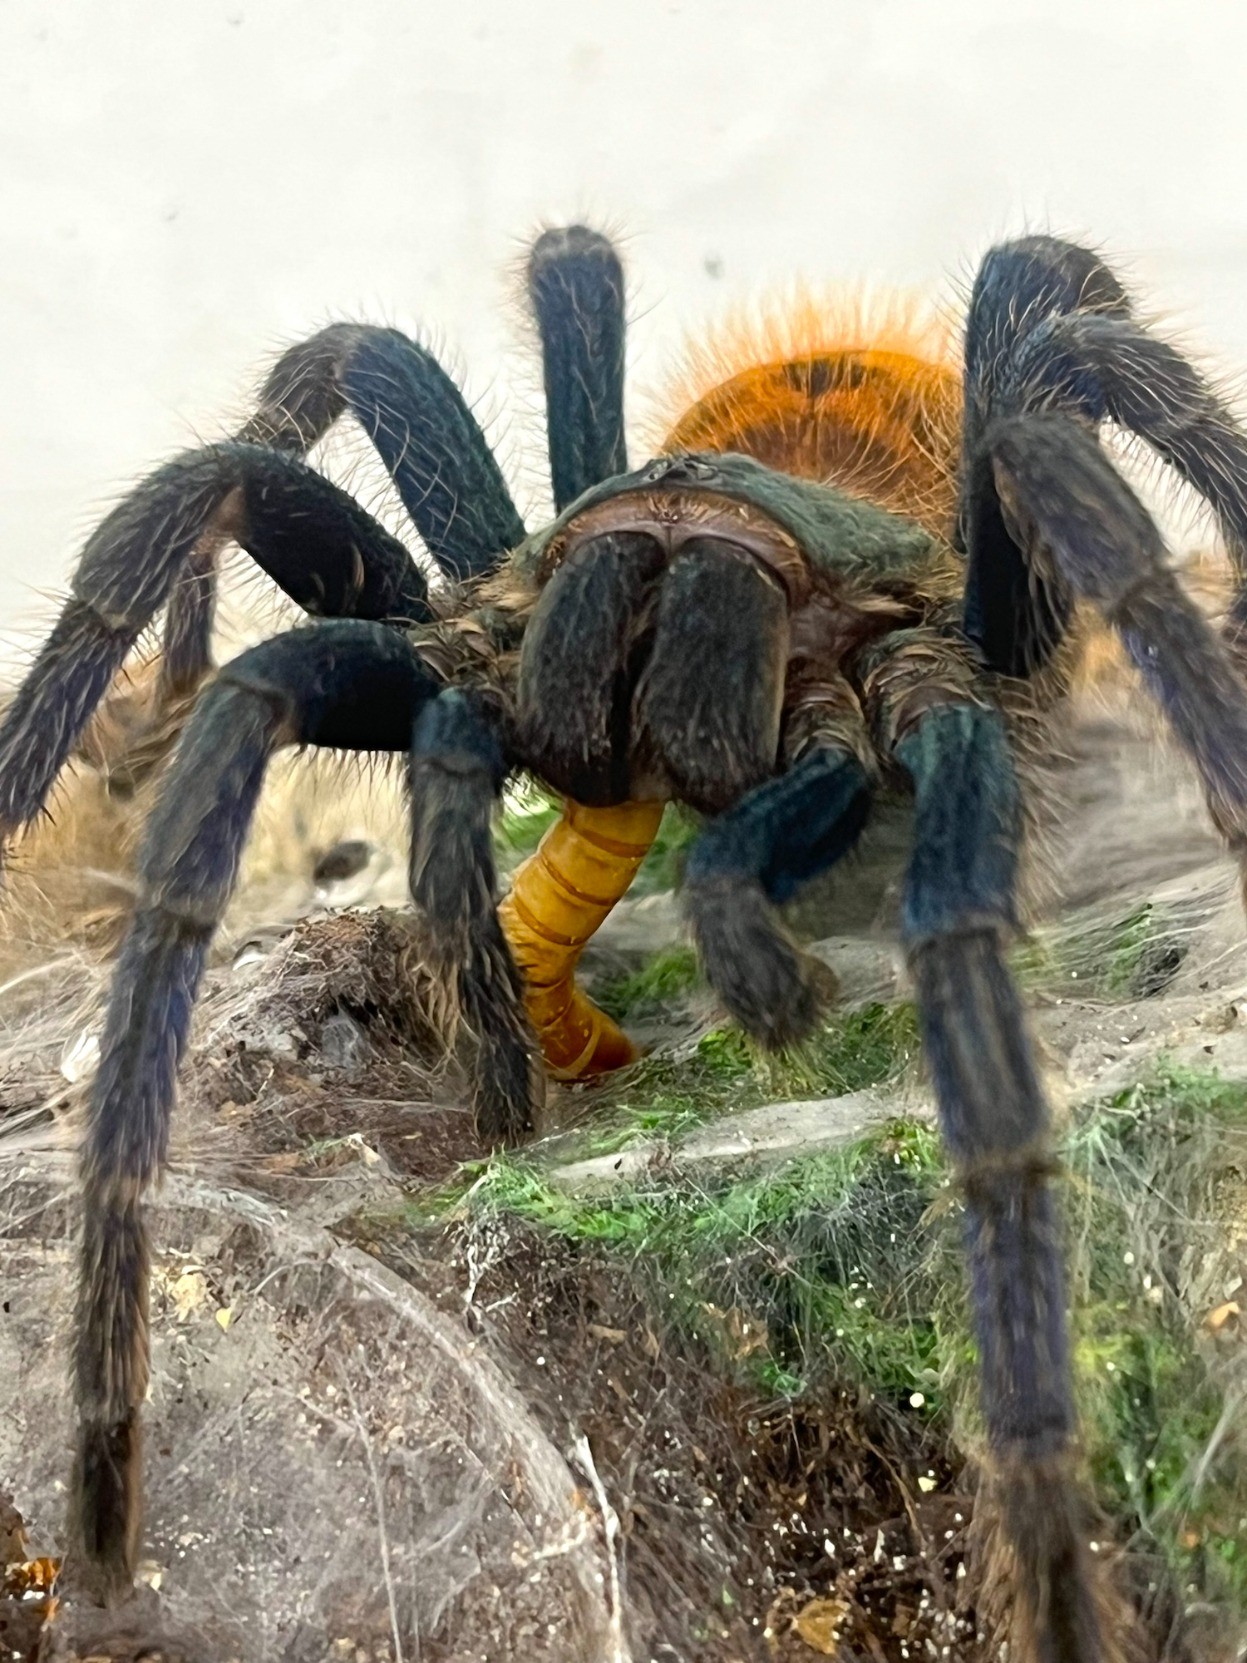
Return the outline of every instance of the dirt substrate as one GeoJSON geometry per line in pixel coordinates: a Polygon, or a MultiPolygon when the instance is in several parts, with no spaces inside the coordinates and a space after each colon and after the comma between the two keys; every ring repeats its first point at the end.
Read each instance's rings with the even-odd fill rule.
{"type": "MultiPolygon", "coordinates": [[[[70,1436],[66,1362],[72,1279],[72,1145],[105,974],[92,954],[69,952],[0,998],[0,1321],[0,1492],[24,1523],[0,1511],[12,1575],[0,1627],[12,1659],[280,1663],[646,1659],[713,1663],[1002,1658],[980,1577],[983,1516],[949,1416],[931,1416],[913,1394],[819,1379],[766,1386],[750,1363],[758,1340],[745,1305],[708,1306],[696,1331],[672,1319],[673,1286],[649,1261],[470,1202],[476,1146],[459,1070],[439,1057],[420,996],[418,941],[409,923],[368,911],[240,929],[223,942],[209,977],[184,1075],[170,1182],[152,1208],[154,1384],[147,1411],[146,1520],[140,1593],[126,1610],[100,1615],[62,1583],[51,1623],[30,1565],[61,1550],[70,1436]]],[[[1143,784],[1110,759],[1141,744],[1123,724],[1089,731],[1087,760],[1066,782],[1077,808],[1063,880],[1079,906],[1163,908],[1164,974],[1130,944],[1130,985],[1113,998],[1082,994],[1083,960],[1071,956],[1068,988],[1039,997],[1038,1021],[1057,1097],[1074,1102],[1133,1078],[1160,1052],[1247,1074],[1242,928],[1187,785],[1143,784]]],[[[1228,1663],[1237,1655],[1213,1611],[1137,1550],[1127,1572],[1152,1631],[1145,1658],[1228,1663]]],[[[822,947],[852,998],[895,998],[895,959],[876,912],[822,947]]],[[[695,989],[649,1019],[657,1047],[679,1057],[714,1016],[695,989]]],[[[652,951],[675,913],[662,901],[618,922],[602,966],[638,964],[629,929],[652,951]]],[[[682,1160],[678,1135],[643,1133],[640,1178],[660,1191],[682,1160]]],[[[553,1094],[551,1128],[603,1109],[591,1094],[553,1094]]],[[[696,1158],[734,1172],[751,1151],[729,1135],[696,1158]]],[[[897,1112],[922,1112],[922,1089],[910,1075],[887,1100],[897,1112]]],[[[555,1135],[537,1154],[551,1174],[580,1151],[555,1135]]],[[[1116,1555],[1109,1526],[1097,1544],[1106,1563],[1116,1555]]],[[[863,1127],[880,1118],[862,1093],[863,1127]]],[[[1217,1343],[1238,1344],[1231,1318],[1217,1343]]]]}
{"type": "MultiPolygon", "coordinates": [[[[71,1602],[51,1628],[49,1656],[165,1657],[217,1663],[265,1658],[593,1659],[612,1656],[713,1659],[825,1655],[907,1658],[929,1637],[943,1656],[984,1657],[955,1616],[969,1614],[962,1564],[971,1509],[941,1444],[885,1406],[844,1397],[789,1403],[741,1389],[697,1356],[664,1344],[661,1312],[601,1262],[519,1231],[487,1239],[468,1229],[403,1242],[400,1277],[248,1197],[178,1181],[153,1214],[157,1236],[155,1384],[147,1418],[149,1512],[140,1598],[119,1624],[71,1602]]],[[[28,1233],[8,1245],[17,1301],[5,1316],[16,1344],[2,1389],[20,1411],[0,1440],[0,1459],[28,1520],[28,1558],[57,1547],[68,1431],[61,1359],[38,1342],[71,1277],[69,1243],[45,1179],[30,1177],[8,1193],[24,1207],[28,1233]]]]}
{"type": "MultiPolygon", "coordinates": [[[[405,1198],[449,1179],[474,1145],[456,1071],[427,1068],[417,1006],[388,994],[407,931],[375,914],[306,922],[232,993],[225,976],[204,1003],[215,1043],[197,1050],[185,1076],[182,1117],[201,1177],[175,1176],[153,1206],[155,1379],[147,1419],[148,1515],[141,1596],[123,1617],[98,1617],[71,1597],[45,1635],[43,1656],[188,1659],[450,1658],[756,1658],[780,1656],[913,1657],[929,1638],[939,1654],[972,1657],[963,1559],[971,1506],[958,1487],[958,1459],[917,1415],[841,1393],[795,1403],[743,1387],[721,1360],[683,1348],[652,1279],[518,1222],[409,1223],[405,1198]]],[[[72,1272],[71,1174],[59,1127],[44,1126],[4,1153],[6,1341],[0,1399],[16,1409],[0,1434],[0,1472],[27,1520],[26,1560],[59,1551],[69,1438],[64,1356],[72,1272]]]]}

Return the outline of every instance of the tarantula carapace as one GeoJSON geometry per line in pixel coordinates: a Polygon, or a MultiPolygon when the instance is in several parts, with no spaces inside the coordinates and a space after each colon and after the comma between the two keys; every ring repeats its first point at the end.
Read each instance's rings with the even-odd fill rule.
{"type": "Polygon", "coordinates": [[[139,903],[116,970],[82,1158],[85,1210],[75,1362],[79,1439],[74,1489],[76,1552],[97,1594],[115,1599],[130,1585],[139,1529],[139,1416],[148,1376],[146,1243],[141,1194],[162,1166],[176,1073],[209,941],[227,902],[268,759],[286,744],[400,752],[411,759],[411,885],[442,986],[477,1041],[479,1122],[491,1138],[527,1131],[541,1066],[572,1077],[628,1061],[630,1043],[572,984],[576,954],[636,871],[668,800],[706,816],[687,863],[683,899],[707,977],[732,1015],[767,1045],[798,1039],[817,1019],[816,979],[772,909],[853,847],[879,783],[903,783],[916,805],[901,925],[944,1137],[961,1186],[985,1421],[1019,1612],[1019,1652],[1058,1663],[1112,1656],[1115,1631],[1093,1594],[1074,1461],[1075,1423],[1048,1112],[1007,963],[1025,813],[1014,740],[1063,689],[1083,600],[1110,621],[1200,772],[1216,823],[1239,852],[1247,832],[1247,697],[1235,663],[1243,605],[1219,637],[1169,572],[1159,532],[1097,442],[1105,421],[1138,434],[1213,504],[1236,558],[1247,540],[1247,442],[1184,358],[1135,323],[1125,291],[1094,253],[1044,235],[995,247],[978,270],[966,324],[963,379],[902,332],[836,338],[832,327],[704,376],[659,458],[630,473],[623,443],[623,273],[605,238],[578,227],[538,239],[527,281],[542,346],[556,521],[529,537],[468,406],[428,352],[391,330],[334,326],[282,356],[238,437],[177,457],[137,487],[87,543],[65,611],[0,729],[0,829],[28,825],[140,632],[165,607],[165,693],[183,699],[206,672],[216,550],[233,538],[319,622],[267,641],[218,671],[192,710],[146,831],[139,903]],[[372,437],[445,584],[433,595],[404,548],[299,457],[346,410],[372,437]],[[504,780],[520,770],[567,798],[566,815],[497,908],[489,822],[504,780]]]}

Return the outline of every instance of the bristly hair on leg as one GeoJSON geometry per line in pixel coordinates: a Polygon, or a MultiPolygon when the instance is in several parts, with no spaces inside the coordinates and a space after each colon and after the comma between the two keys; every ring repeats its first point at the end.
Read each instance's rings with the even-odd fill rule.
{"type": "Polygon", "coordinates": [[[453,583],[473,582],[494,572],[524,539],[525,529],[497,461],[463,393],[429,349],[392,329],[364,329],[342,367],[341,380],[351,411],[376,448],[410,516],[437,565],[453,583]]]}
{"type": "Polygon", "coordinates": [[[828,868],[852,848],[865,823],[870,803],[870,779],[856,755],[818,744],[790,772],[760,786],[708,825],[692,848],[686,866],[682,900],[706,975],[731,1015],[757,1042],[774,1049],[806,1039],[835,986],[831,970],[802,951],[780,924],[773,910],[804,882],[828,868]]]}
{"type": "Polygon", "coordinates": [[[454,583],[492,574],[526,535],[500,469],[461,392],[429,351],[389,329],[338,323],[284,352],[263,383],[255,412],[234,437],[190,451],[157,469],[128,494],[90,537],[79,560],[68,605],[0,724],[0,847],[36,818],[84,727],[145,627],[167,605],[162,693],[172,705],[190,696],[209,670],[218,553],[235,540],[294,601],[313,616],[385,618],[401,625],[435,620],[426,582],[405,549],[348,495],[301,462],[304,452],[349,408],[372,438],[434,560],[454,583]]]}
{"type": "Polygon", "coordinates": [[[280,746],[300,743],[371,750],[406,749],[417,709],[439,691],[439,682],[401,634],[381,624],[341,620],[271,639],[228,665],[195,708],[150,821],[139,863],[140,899],[114,975],[81,1159],[85,1205],[75,1358],[78,1447],[71,1511],[73,1571],[98,1600],[108,1604],[124,1598],[132,1581],[140,1524],[140,1413],[149,1371],[147,1320],[148,1253],[140,1196],[164,1166],[177,1073],[210,941],[233,892],[242,850],[270,757],[280,746]]]}
{"type": "Polygon", "coordinates": [[[528,297],[540,340],[546,401],[548,444],[555,509],[560,512],[592,486],[627,471],[624,425],[625,332],[626,322],[624,272],[617,252],[605,234],[581,225],[544,230],[530,250],[525,274],[528,297]]]}
{"type": "MultiPolygon", "coordinates": [[[[240,443],[265,446],[299,460],[328,432],[345,409],[346,399],[337,379],[341,364],[361,332],[355,324],[333,324],[282,352],[260,383],[253,412],[234,436],[240,443]]],[[[217,587],[216,564],[227,535],[208,532],[202,537],[170,595],[165,623],[162,674],[163,688],[174,702],[193,692],[211,667],[210,650],[217,587]]]]}
{"type": "MultiPolygon", "coordinates": [[[[992,1469],[1005,1479],[1023,1473],[1047,1494],[1042,1522],[1010,1503],[1001,1516],[1013,1561],[1015,1601],[1009,1641],[1027,1663],[1111,1663],[1111,1638],[1102,1631],[1095,1587],[1099,1575],[1077,1522],[1082,1504],[1074,1469],[1076,1428],[1059,1206],[1052,1182],[1051,1117],[1033,1057],[1018,991],[1005,961],[1004,944],[1015,925],[1017,865],[1023,824],[1020,791],[1001,712],[944,691],[895,741],[895,756],[911,777],[915,794],[914,844],[903,895],[902,932],[945,1146],[962,1187],[970,1301],[979,1347],[980,1397],[992,1469]]],[[[886,733],[895,719],[884,691],[873,714],[886,733]]]]}
{"type": "Polygon", "coordinates": [[[0,723],[0,844],[39,816],[53,785],[88,722],[140,635],[167,600],[205,537],[232,536],[293,600],[311,614],[432,620],[424,579],[403,547],[346,493],[294,458],[260,446],[230,441],[185,453],[160,467],[130,492],[88,539],[74,577],[73,595],[0,723]]]}
{"type": "Polygon", "coordinates": [[[1001,496],[1023,546],[1043,550],[1072,592],[1094,603],[1115,630],[1181,746],[1188,752],[1200,775],[1212,819],[1247,874],[1247,688],[1226,642],[1219,638],[1167,564],[1167,550],[1152,517],[1088,432],[1062,414],[1011,417],[995,424],[986,435],[1001,496]]]}
{"type": "MultiPolygon", "coordinates": [[[[1117,1589],[1108,1561],[1112,1558],[1108,1529],[1081,1487],[1069,1456],[1046,1463],[996,1463],[981,1475],[972,1528],[972,1553],[980,1564],[983,1593],[977,1614],[980,1629],[1024,1658],[1051,1663],[1088,1657],[1081,1644],[1088,1631],[1100,1635],[1102,1650],[1093,1663],[1158,1663],[1134,1610],[1117,1589]],[[1085,1544],[1095,1538],[1107,1572],[1089,1581],[1079,1569],[1086,1556],[1085,1544]],[[1052,1577],[1039,1577],[1038,1567],[1053,1567],[1052,1577]]],[[[1164,1651],[1165,1663],[1194,1663],[1194,1659],[1164,1651]]]]}
{"type": "Polygon", "coordinates": [[[462,1019],[477,1041],[476,1118],[479,1135],[489,1142],[515,1142],[532,1129],[539,1076],[537,1048],[524,1011],[523,985],[498,920],[491,820],[506,773],[503,752],[487,717],[471,696],[449,689],[428,705],[417,720],[412,745],[411,780],[413,826],[410,875],[411,896],[430,927],[426,962],[438,997],[433,1012],[448,1039],[462,1019]]]}
{"type": "Polygon", "coordinates": [[[149,1373],[147,1325],[149,1253],[140,1196],[164,1164],[176,1074],[211,936],[228,900],[245,836],[269,756],[285,731],[286,714],[273,702],[221,684],[204,703],[151,822],[141,860],[142,898],[117,966],[89,1109],[82,1163],[85,1220],[81,1251],[75,1358],[75,1389],[79,1426],[71,1521],[73,1571],[97,1600],[108,1605],[126,1597],[134,1572],[140,1526],[141,1437],[139,1419],[149,1373]],[[211,776],[220,788],[206,795],[191,786],[211,776]]]}

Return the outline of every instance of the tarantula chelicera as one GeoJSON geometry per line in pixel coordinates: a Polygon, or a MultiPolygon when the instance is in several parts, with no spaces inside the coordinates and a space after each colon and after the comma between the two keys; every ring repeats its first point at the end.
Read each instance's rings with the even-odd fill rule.
{"type": "Polygon", "coordinates": [[[1125,290],[1094,253],[1045,235],[995,247],[978,270],[966,324],[963,378],[900,331],[836,339],[834,328],[707,378],[658,458],[630,472],[623,439],[624,292],[619,258],[601,235],[578,227],[542,234],[526,268],[543,357],[556,520],[529,536],[464,398],[427,351],[390,329],[332,326],[281,357],[238,437],[178,456],[136,487],[86,544],[66,608],[0,730],[0,831],[30,824],[139,633],[165,607],[164,689],[182,700],[207,672],[215,554],[231,538],[319,622],[267,640],[217,672],[191,712],[145,834],[139,904],[117,964],[82,1161],[85,1213],[74,1371],[79,1427],[74,1499],[76,1553],[103,1599],[129,1588],[139,1525],[139,1419],[149,1371],[143,1190],[162,1169],[176,1073],[210,939],[229,897],[268,759],[288,744],[399,752],[411,759],[411,887],[443,987],[477,1042],[478,1120],[489,1138],[516,1139],[529,1130],[541,1061],[569,1078],[627,1062],[629,1042],[573,985],[575,954],[624,889],[670,800],[706,816],[687,863],[683,900],[706,975],[730,1013],[764,1044],[797,1040],[817,1019],[816,980],[772,908],[852,848],[880,783],[911,789],[916,813],[901,925],[945,1142],[961,1185],[985,1419],[1026,1651],[1054,1663],[1110,1656],[1114,1641],[1092,1590],[1074,1464],[1075,1424],[1049,1120],[1004,948],[1017,922],[1016,882],[1024,819],[1014,739],[1065,687],[1082,600],[1110,621],[1200,772],[1215,822],[1240,855],[1247,839],[1247,695],[1236,664],[1247,605],[1218,636],[1170,573],[1158,529],[1097,442],[1106,421],[1136,433],[1213,505],[1236,558],[1247,548],[1247,441],[1186,360],[1135,322],[1125,290]],[[299,458],[345,410],[370,434],[444,583],[434,594],[395,537],[299,458]],[[497,909],[489,821],[505,779],[520,770],[567,799],[566,814],[497,909]]]}

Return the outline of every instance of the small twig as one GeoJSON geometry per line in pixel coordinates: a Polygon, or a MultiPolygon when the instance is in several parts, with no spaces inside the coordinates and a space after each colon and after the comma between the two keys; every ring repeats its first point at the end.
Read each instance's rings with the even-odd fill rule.
{"type": "Polygon", "coordinates": [[[611,1618],[610,1625],[611,1648],[606,1663],[631,1663],[631,1656],[623,1630],[623,1615],[617,1544],[620,1531],[620,1520],[610,1501],[597,1469],[588,1438],[581,1434],[574,1445],[577,1461],[589,1480],[602,1517],[608,1568],[611,1618]]]}
{"type": "Polygon", "coordinates": [[[71,954],[56,958],[16,974],[0,985],[0,998],[29,981],[51,974],[75,962],[78,955],[71,954]]]}
{"type": "Polygon", "coordinates": [[[1242,1402],[1242,1393],[1229,1392],[1217,1423],[1204,1448],[1192,1479],[1190,1489],[1190,1498],[1192,1505],[1204,1483],[1215,1455],[1226,1435],[1237,1423],[1242,1402]]]}
{"type": "Polygon", "coordinates": [[[868,1629],[863,1636],[870,1650],[872,1658],[878,1663],[887,1663],[886,1655],[876,1637],[868,1629]]]}
{"type": "Polygon", "coordinates": [[[290,1260],[279,1265],[260,1279],[248,1292],[248,1297],[253,1298],[269,1284],[280,1276],[301,1268],[324,1267],[325,1259],[321,1257],[290,1260]]]}
{"type": "Polygon", "coordinates": [[[917,1555],[922,1561],[932,1599],[942,1617],[948,1617],[949,1611],[944,1582],[929,1554],[926,1534],[921,1524],[907,1486],[901,1474],[883,1450],[871,1443],[873,1451],[889,1473],[900,1496],[908,1519],[917,1555]]]}
{"type": "MultiPolygon", "coordinates": [[[[364,1424],[353,1389],[348,1378],[343,1374],[342,1381],[363,1448],[372,1484],[377,1515],[382,1569],[390,1616],[396,1663],[406,1663],[400,1627],[396,1595],[391,1571],[389,1545],[382,1485],[374,1454],[372,1441],[364,1424]]],[[[413,1622],[412,1634],[416,1644],[416,1657],[420,1656],[418,1634],[413,1622]]]]}

